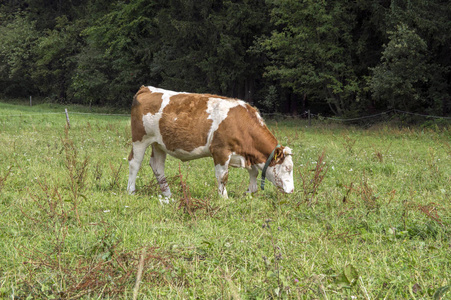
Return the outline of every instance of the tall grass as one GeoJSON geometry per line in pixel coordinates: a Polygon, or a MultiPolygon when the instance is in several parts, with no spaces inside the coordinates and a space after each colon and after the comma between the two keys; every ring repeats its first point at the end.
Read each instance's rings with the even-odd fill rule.
{"type": "Polygon", "coordinates": [[[145,162],[138,175],[136,195],[130,196],[125,192],[128,173],[127,156],[130,150],[130,126],[128,117],[78,114],[71,114],[71,129],[65,129],[65,114],[44,114],[65,110],[57,106],[37,106],[32,108],[0,103],[0,280],[0,299],[91,299],[95,298],[118,299],[136,297],[140,299],[168,298],[231,299],[334,299],[338,298],[357,299],[438,299],[449,296],[451,272],[451,189],[450,127],[410,128],[379,124],[367,129],[343,125],[314,123],[310,128],[303,120],[269,121],[268,125],[282,143],[293,147],[295,170],[295,194],[285,195],[272,186],[253,195],[245,195],[249,177],[244,169],[230,169],[228,184],[229,200],[220,199],[217,195],[213,163],[209,158],[185,163],[168,157],[166,172],[175,202],[161,206],[158,195],[159,190],[149,166],[145,162]]]}

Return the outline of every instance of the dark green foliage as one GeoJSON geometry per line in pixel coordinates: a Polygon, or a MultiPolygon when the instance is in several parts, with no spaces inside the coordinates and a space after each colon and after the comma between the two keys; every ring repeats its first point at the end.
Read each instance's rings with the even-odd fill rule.
{"type": "MultiPolygon", "coordinates": [[[[0,34],[0,38],[2,45],[0,48],[0,72],[1,76],[0,81],[0,86],[3,93],[18,96],[26,96],[30,93],[34,92],[32,87],[33,83],[30,72],[33,64],[37,57],[33,52],[33,48],[36,47],[38,33],[35,28],[35,21],[31,21],[27,16],[22,13],[17,13],[14,19],[10,20],[10,22],[1,26],[0,34]]],[[[1,13],[0,18],[6,16],[1,13]]]]}
{"type": "Polygon", "coordinates": [[[427,50],[427,45],[416,33],[408,28],[405,24],[401,24],[397,28],[395,32],[389,32],[390,36],[390,41],[382,53],[381,64],[373,69],[373,75],[370,83],[370,87],[376,100],[385,103],[390,108],[394,108],[410,110],[414,109],[423,103],[427,99],[427,95],[424,89],[430,78],[431,65],[428,63],[426,54],[427,50]]]}
{"type": "Polygon", "coordinates": [[[263,47],[270,53],[271,62],[267,68],[267,76],[280,80],[282,85],[291,89],[298,94],[305,94],[314,101],[318,102],[325,101],[329,104],[332,111],[340,115],[350,108],[355,101],[359,87],[359,80],[356,75],[353,66],[353,42],[352,31],[355,26],[355,5],[350,1],[294,1],[272,1],[272,21],[276,26],[270,37],[263,41],[263,47]]]}
{"type": "Polygon", "coordinates": [[[451,57],[448,52],[451,47],[451,3],[440,0],[353,1],[295,0],[280,1],[234,0],[169,0],[100,1],[84,0],[58,1],[27,0],[23,1],[6,1],[0,5],[0,96],[11,97],[43,96],[49,100],[100,105],[129,106],[134,93],[142,85],[152,85],[178,91],[205,92],[241,98],[268,112],[278,111],[296,114],[310,108],[314,112],[351,116],[376,110],[399,109],[446,116],[451,112],[451,57]]]}

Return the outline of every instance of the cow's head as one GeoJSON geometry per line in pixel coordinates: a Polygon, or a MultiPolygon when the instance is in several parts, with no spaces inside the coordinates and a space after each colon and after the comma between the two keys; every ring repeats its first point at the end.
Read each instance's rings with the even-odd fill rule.
{"type": "Polygon", "coordinates": [[[294,191],[293,170],[293,163],[291,155],[291,149],[288,147],[278,146],[274,151],[274,156],[267,169],[266,170],[266,177],[275,185],[281,190],[286,193],[291,193],[294,191]]]}

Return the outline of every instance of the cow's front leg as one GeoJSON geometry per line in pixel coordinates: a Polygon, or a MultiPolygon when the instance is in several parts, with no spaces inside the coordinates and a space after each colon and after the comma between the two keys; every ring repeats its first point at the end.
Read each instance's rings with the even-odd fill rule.
{"type": "MultiPolygon", "coordinates": [[[[152,144],[152,154],[150,160],[150,165],[153,171],[157,181],[163,194],[166,198],[171,197],[171,192],[166,179],[164,172],[166,153],[157,146],[158,145],[152,144]]],[[[160,202],[168,202],[167,198],[167,200],[160,200],[160,202]]]]}
{"type": "Polygon", "coordinates": [[[226,199],[228,198],[227,190],[226,189],[226,185],[228,178],[228,163],[224,164],[226,165],[221,165],[219,164],[215,165],[215,172],[216,178],[218,182],[218,191],[220,195],[221,196],[226,199]]]}
{"type": "Polygon", "coordinates": [[[226,199],[228,198],[227,190],[226,189],[226,185],[228,178],[228,168],[231,157],[231,155],[227,155],[226,153],[214,153],[213,156],[214,161],[215,165],[215,175],[218,182],[218,191],[220,195],[221,196],[226,199]],[[225,156],[226,157],[228,158],[224,161],[225,156]]]}
{"type": "Polygon", "coordinates": [[[247,191],[247,193],[252,193],[257,192],[258,188],[257,181],[258,172],[258,168],[254,165],[251,166],[247,168],[247,169],[249,173],[250,179],[249,187],[247,191]]]}

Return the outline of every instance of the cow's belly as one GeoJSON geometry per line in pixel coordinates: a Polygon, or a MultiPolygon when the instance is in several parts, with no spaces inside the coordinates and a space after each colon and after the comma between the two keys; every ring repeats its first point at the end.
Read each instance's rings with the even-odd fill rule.
{"type": "Polygon", "coordinates": [[[166,150],[166,148],[164,144],[159,146],[164,150],[164,151],[170,155],[183,161],[187,161],[201,158],[206,157],[210,157],[211,155],[210,151],[208,146],[204,146],[198,147],[193,150],[189,152],[185,150],[181,149],[176,149],[172,151],[167,149],[166,150]]]}
{"type": "Polygon", "coordinates": [[[239,155],[235,154],[237,153],[232,153],[230,157],[229,165],[233,167],[242,168],[246,167],[245,166],[245,159],[243,156],[239,155]]]}

